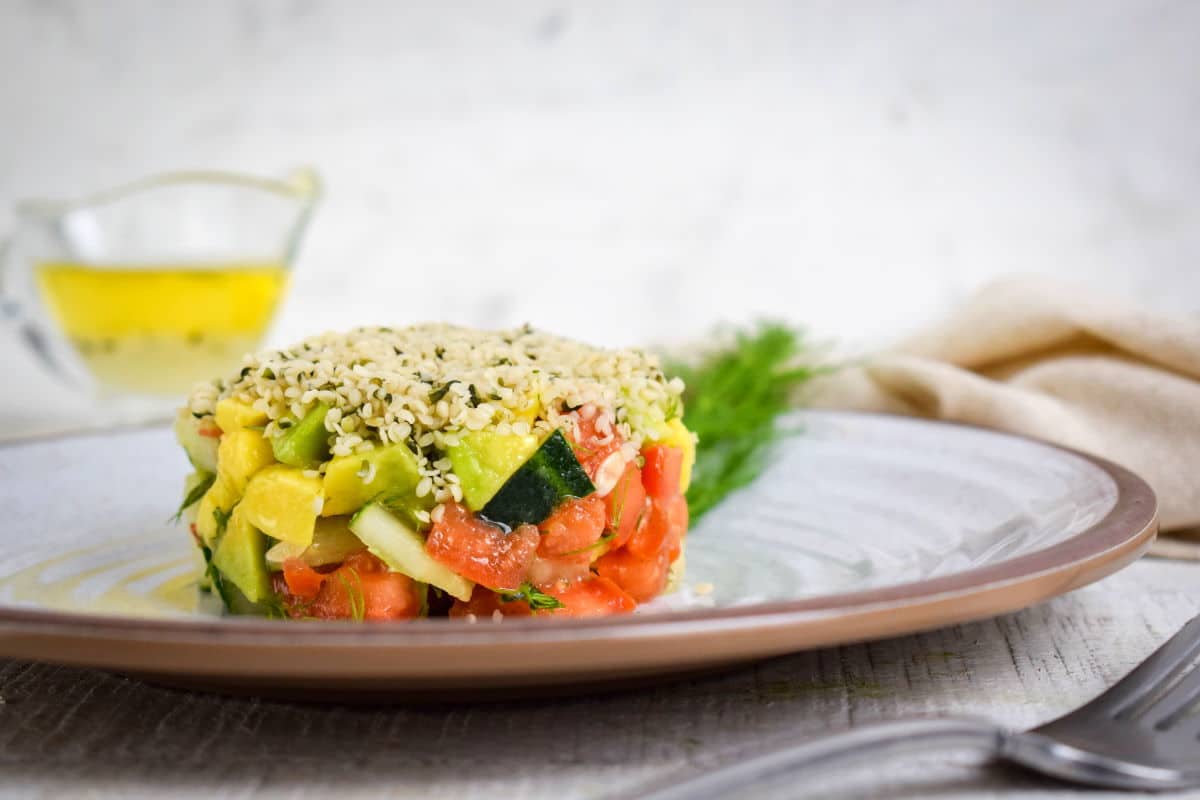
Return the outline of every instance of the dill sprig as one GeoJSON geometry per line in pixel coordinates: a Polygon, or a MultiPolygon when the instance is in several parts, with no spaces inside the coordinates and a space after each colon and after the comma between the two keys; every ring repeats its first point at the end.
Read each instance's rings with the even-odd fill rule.
{"type": "Polygon", "coordinates": [[[186,495],[178,509],[171,519],[172,522],[179,522],[186,509],[198,502],[215,482],[216,476],[211,473],[205,473],[191,490],[186,495]]]}
{"type": "Polygon", "coordinates": [[[357,622],[362,622],[365,617],[365,610],[366,606],[361,577],[357,571],[353,569],[345,570],[352,576],[348,579],[341,569],[335,574],[347,597],[350,607],[351,618],[357,622]]]}
{"type": "Polygon", "coordinates": [[[521,585],[516,591],[498,591],[497,594],[502,603],[526,601],[532,611],[561,609],[564,605],[555,597],[541,591],[527,581],[521,585]]]}
{"type": "Polygon", "coordinates": [[[731,493],[751,483],[763,471],[771,445],[787,432],[778,429],[776,419],[792,407],[792,395],[798,386],[826,369],[798,363],[807,346],[801,333],[788,325],[767,322],[737,333],[731,345],[706,355],[696,364],[671,363],[667,372],[679,375],[686,383],[684,420],[687,427],[698,435],[697,459],[687,497],[691,519],[695,521],[731,493]]]}

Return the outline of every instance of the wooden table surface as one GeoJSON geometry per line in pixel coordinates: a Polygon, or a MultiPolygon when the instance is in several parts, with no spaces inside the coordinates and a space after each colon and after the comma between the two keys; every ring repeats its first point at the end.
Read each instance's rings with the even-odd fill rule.
{"type": "MultiPolygon", "coordinates": [[[[1032,726],[1082,703],[1116,680],[1200,610],[1200,564],[1147,559],[1094,586],[1012,616],[887,641],[798,654],[738,669],[728,674],[613,695],[458,707],[314,707],[177,692],[101,672],[0,660],[0,797],[242,797],[258,794],[292,797],[407,797],[500,799],[628,796],[638,783],[721,753],[735,752],[783,737],[914,714],[963,713],[988,716],[1013,726],[1032,726]]],[[[969,752],[870,764],[847,772],[747,787],[741,797],[1034,798],[1090,796],[1011,769],[981,766],[969,752]]]]}

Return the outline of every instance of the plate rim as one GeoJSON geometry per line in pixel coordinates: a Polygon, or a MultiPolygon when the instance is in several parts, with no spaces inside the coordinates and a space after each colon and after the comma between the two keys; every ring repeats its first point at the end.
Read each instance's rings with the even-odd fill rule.
{"type": "MultiPolygon", "coordinates": [[[[1027,554],[959,572],[872,589],[717,608],[697,608],[584,619],[507,619],[501,624],[472,624],[446,620],[420,620],[398,625],[348,625],[338,622],[309,622],[299,626],[274,620],[235,617],[161,619],[0,605],[0,657],[29,657],[16,640],[47,637],[86,639],[94,642],[155,640],[164,644],[326,648],[429,648],[548,644],[567,641],[575,643],[685,636],[736,629],[770,629],[828,617],[933,606],[951,599],[982,596],[1000,589],[1033,583],[1056,574],[1083,576],[1056,591],[1040,591],[1025,607],[1108,576],[1146,552],[1158,531],[1157,499],[1151,487],[1132,471],[1106,459],[1029,436],[963,423],[884,413],[800,408],[795,415],[868,417],[921,426],[962,428],[1035,444],[1080,458],[1105,472],[1117,489],[1116,503],[1101,520],[1065,540],[1027,554]]],[[[973,610],[945,617],[945,625],[994,616],[1014,609],[998,604],[990,611],[973,610]]],[[[896,634],[919,631],[898,627],[896,634]]]]}

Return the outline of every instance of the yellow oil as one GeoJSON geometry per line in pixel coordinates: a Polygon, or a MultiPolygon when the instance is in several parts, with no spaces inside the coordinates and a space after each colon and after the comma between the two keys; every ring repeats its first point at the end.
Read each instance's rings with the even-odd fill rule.
{"type": "Polygon", "coordinates": [[[199,565],[199,551],[182,557],[169,557],[160,563],[132,574],[110,580],[97,596],[84,599],[76,595],[85,580],[101,576],[121,565],[110,563],[70,572],[52,580],[47,578],[47,570],[67,562],[80,562],[90,556],[104,556],[104,550],[100,548],[92,550],[77,550],[40,562],[0,580],[0,596],[19,605],[74,612],[153,617],[216,613],[219,603],[198,590],[198,579],[202,569],[199,565]],[[145,590],[135,590],[135,585],[147,580],[152,586],[145,590]]]}
{"type": "Polygon", "coordinates": [[[43,303],[93,375],[102,385],[121,391],[174,395],[188,391],[196,382],[229,372],[246,352],[255,349],[270,322],[287,285],[287,271],[283,263],[238,263],[203,265],[166,265],[128,266],[47,261],[35,267],[36,279],[43,303]]]}

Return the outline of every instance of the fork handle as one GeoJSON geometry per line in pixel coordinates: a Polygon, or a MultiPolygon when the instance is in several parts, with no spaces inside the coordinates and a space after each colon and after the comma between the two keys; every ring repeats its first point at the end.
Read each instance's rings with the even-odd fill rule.
{"type": "Polygon", "coordinates": [[[973,749],[988,755],[998,755],[1004,750],[1007,733],[994,723],[968,718],[929,718],[890,722],[865,726],[834,735],[808,739],[794,744],[779,746],[759,755],[752,755],[736,762],[711,765],[698,774],[658,782],[635,795],[643,800],[693,800],[697,798],[728,797],[754,781],[773,775],[805,768],[822,768],[865,757],[885,757],[914,752],[959,749],[973,749]]]}

